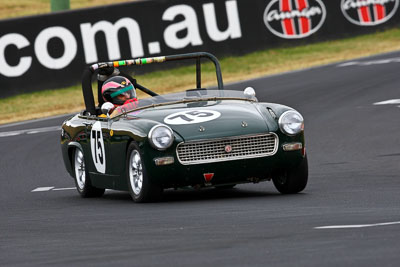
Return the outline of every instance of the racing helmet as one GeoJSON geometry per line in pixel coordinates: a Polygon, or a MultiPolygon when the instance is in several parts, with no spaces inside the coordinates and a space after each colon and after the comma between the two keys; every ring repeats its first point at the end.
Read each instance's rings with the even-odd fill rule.
{"type": "Polygon", "coordinates": [[[126,78],[122,76],[113,76],[105,81],[102,86],[102,96],[104,101],[112,103],[116,105],[122,105],[130,99],[136,99],[136,92],[134,87],[132,83],[126,78]]]}

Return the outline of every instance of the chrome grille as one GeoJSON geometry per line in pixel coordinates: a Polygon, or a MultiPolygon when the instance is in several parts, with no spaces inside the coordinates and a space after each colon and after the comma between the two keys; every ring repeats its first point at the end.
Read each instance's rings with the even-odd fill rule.
{"type": "Polygon", "coordinates": [[[264,134],[247,136],[229,137],[230,138],[217,139],[203,140],[180,143],[177,147],[177,153],[178,159],[182,164],[187,165],[235,160],[240,159],[262,157],[272,155],[276,153],[278,146],[278,138],[276,134],[270,133],[268,134],[264,134]],[[226,152],[226,147],[228,146],[232,147],[230,152],[226,152]]]}

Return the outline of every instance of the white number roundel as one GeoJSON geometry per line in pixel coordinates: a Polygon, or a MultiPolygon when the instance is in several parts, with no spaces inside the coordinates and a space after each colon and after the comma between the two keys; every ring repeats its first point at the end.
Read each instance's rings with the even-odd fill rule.
{"type": "Polygon", "coordinates": [[[104,144],[101,127],[101,122],[97,122],[92,125],[91,135],[90,139],[91,147],[92,158],[97,171],[104,174],[105,172],[105,164],[106,164],[104,144]]]}
{"type": "Polygon", "coordinates": [[[221,116],[221,113],[217,111],[209,110],[205,110],[201,109],[197,110],[194,109],[192,110],[183,111],[171,114],[166,117],[165,116],[164,122],[167,124],[174,125],[178,125],[193,124],[205,122],[217,119],[221,116]]]}

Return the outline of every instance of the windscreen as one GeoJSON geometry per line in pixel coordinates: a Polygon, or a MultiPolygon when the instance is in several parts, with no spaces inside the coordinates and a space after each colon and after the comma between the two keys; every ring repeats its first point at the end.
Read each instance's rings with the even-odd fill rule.
{"type": "Polygon", "coordinates": [[[243,91],[225,90],[217,90],[197,89],[193,89],[182,92],[156,96],[147,98],[139,99],[137,104],[135,108],[128,106],[123,105],[119,107],[113,112],[111,117],[114,117],[122,113],[124,113],[138,109],[141,109],[149,107],[158,106],[169,105],[183,103],[194,103],[204,101],[209,101],[213,99],[218,100],[231,99],[247,101],[258,101],[254,96],[246,96],[243,91]]]}

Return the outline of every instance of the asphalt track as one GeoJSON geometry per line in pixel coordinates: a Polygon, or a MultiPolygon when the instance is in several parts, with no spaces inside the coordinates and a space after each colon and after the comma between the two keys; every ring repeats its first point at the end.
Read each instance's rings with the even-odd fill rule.
{"type": "Polygon", "coordinates": [[[253,85],[260,101],[276,102],[292,106],[304,115],[306,122],[306,138],[310,172],[309,185],[303,193],[295,195],[279,195],[271,183],[240,185],[235,189],[223,191],[210,190],[198,191],[187,190],[166,192],[163,203],[134,204],[127,193],[108,190],[102,199],[81,199],[75,190],[69,188],[75,186],[63,167],[59,145],[60,133],[57,129],[64,117],[0,127],[0,262],[1,266],[75,265],[173,266],[400,266],[400,101],[379,105],[373,103],[400,98],[400,51],[369,58],[358,59],[356,63],[336,64],[253,80],[229,85],[229,89],[238,89],[253,85]]]}

